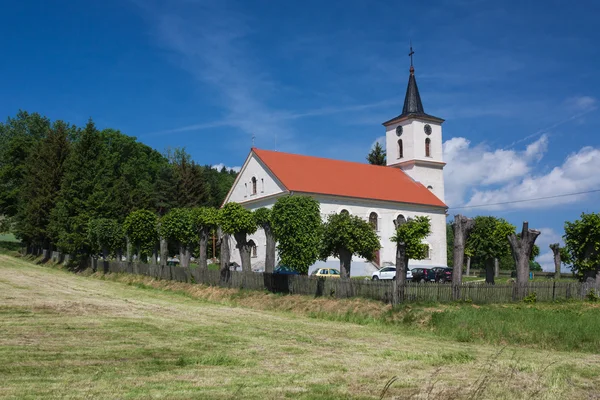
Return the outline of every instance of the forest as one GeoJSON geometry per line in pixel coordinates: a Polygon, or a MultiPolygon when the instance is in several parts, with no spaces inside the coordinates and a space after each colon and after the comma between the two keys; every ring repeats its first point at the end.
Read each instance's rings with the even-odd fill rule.
{"type": "Polygon", "coordinates": [[[208,207],[220,207],[236,176],[236,172],[223,168],[219,171],[208,165],[198,165],[183,148],[169,148],[162,153],[115,129],[98,129],[91,118],[82,128],[60,120],[53,121],[40,114],[21,111],[0,124],[0,217],[0,231],[11,231],[24,243],[42,248],[58,248],[67,253],[90,252],[94,247],[89,234],[89,222],[101,219],[113,221],[121,226],[129,214],[139,210],[148,210],[161,217],[174,208],[208,207]]]}

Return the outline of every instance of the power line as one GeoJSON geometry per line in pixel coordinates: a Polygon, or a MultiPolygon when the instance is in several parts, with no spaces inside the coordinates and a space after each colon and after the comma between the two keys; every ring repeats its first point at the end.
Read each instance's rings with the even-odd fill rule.
{"type": "Polygon", "coordinates": [[[550,199],[570,196],[600,192],[600,189],[593,190],[579,192],[571,193],[542,197],[510,201],[494,203],[484,204],[469,206],[453,207],[449,207],[449,209],[456,210],[461,209],[465,209],[486,207],[511,204],[533,201],[550,199]]]}

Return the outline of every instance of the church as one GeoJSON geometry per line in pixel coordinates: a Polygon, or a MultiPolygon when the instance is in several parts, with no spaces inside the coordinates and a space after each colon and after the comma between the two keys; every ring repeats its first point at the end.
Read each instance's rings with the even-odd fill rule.
{"type": "MultiPolygon", "coordinates": [[[[308,195],[319,201],[323,222],[332,213],[348,212],[370,222],[380,238],[381,247],[371,262],[354,256],[351,269],[352,276],[368,276],[382,266],[395,265],[396,245],[390,239],[395,233],[395,220],[423,215],[430,217],[432,234],[424,240],[427,248],[424,260],[409,260],[409,268],[447,266],[446,235],[446,217],[447,207],[444,202],[444,187],[442,145],[442,119],[425,113],[417,85],[412,62],[402,113],[383,123],[386,131],[387,166],[377,166],[364,163],[352,162],[252,148],[224,202],[236,202],[251,210],[263,207],[271,208],[279,197],[291,195],[308,195]]],[[[252,251],[252,268],[260,271],[264,266],[266,247],[266,237],[261,229],[249,237],[256,245],[252,251]]],[[[325,266],[339,268],[339,260],[331,257],[326,261],[319,261],[309,269],[309,273],[315,269],[325,266]]],[[[240,256],[237,250],[232,252],[232,261],[240,263],[240,256]]],[[[231,248],[235,250],[235,240],[231,238],[231,248]]]]}

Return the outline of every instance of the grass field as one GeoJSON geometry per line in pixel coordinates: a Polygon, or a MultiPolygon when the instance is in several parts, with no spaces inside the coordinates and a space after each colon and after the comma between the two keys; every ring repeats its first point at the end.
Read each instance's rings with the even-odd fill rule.
{"type": "Polygon", "coordinates": [[[340,301],[296,296],[284,296],[150,280],[144,277],[118,276],[105,277],[76,275],[54,268],[36,266],[25,260],[0,255],[0,398],[93,398],[340,399],[378,399],[390,378],[397,377],[382,398],[457,399],[461,398],[540,399],[596,398],[600,384],[600,364],[598,338],[599,309],[595,304],[573,303],[539,306],[494,306],[450,305],[442,307],[425,305],[392,310],[383,304],[361,300],[340,301]],[[560,343],[570,333],[582,342],[579,348],[572,342],[560,343]],[[471,332],[469,337],[452,333],[454,327],[471,332]],[[562,335],[559,341],[548,339],[552,335],[562,335]]]}

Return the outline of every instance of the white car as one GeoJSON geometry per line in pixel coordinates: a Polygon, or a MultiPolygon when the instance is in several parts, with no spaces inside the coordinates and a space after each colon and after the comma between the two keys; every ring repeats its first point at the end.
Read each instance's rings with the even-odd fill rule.
{"type": "MultiPolygon", "coordinates": [[[[386,266],[377,271],[372,274],[372,280],[391,280],[395,279],[396,271],[396,266],[386,266]]],[[[407,267],[406,274],[406,280],[412,280],[412,274],[411,270],[407,267]]]]}

